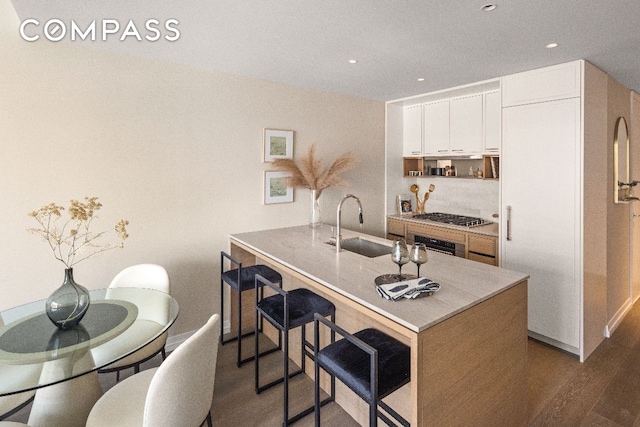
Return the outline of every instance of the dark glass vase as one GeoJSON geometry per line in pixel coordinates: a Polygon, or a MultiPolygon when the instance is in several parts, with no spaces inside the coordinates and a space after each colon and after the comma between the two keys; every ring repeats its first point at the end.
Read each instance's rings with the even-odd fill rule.
{"type": "Polygon", "coordinates": [[[70,329],[78,325],[81,320],[88,309],[90,304],[90,296],[88,290],[74,281],[72,267],[65,270],[65,276],[63,284],[55,291],[51,295],[46,302],[46,312],[49,318],[55,326],[61,329],[70,329]]]}

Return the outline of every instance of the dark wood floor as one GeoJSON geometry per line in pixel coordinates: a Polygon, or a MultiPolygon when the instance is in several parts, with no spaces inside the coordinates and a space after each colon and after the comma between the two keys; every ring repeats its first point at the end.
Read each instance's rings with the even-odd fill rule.
{"type": "MultiPolygon", "coordinates": [[[[640,426],[640,304],[636,304],[610,339],[606,340],[583,364],[576,357],[533,340],[529,340],[528,365],[528,402],[527,415],[530,426],[640,426]]],[[[280,426],[282,419],[282,390],[279,386],[256,395],[253,390],[254,377],[252,363],[239,369],[234,365],[235,343],[220,347],[217,370],[215,394],[212,409],[214,425],[219,427],[260,426],[280,426]]],[[[300,375],[291,382],[291,411],[295,412],[313,401],[311,380],[300,375]]],[[[341,427],[355,426],[356,422],[335,403],[323,408],[323,425],[341,427]]],[[[281,356],[274,354],[262,359],[265,376],[281,372],[281,356]]],[[[115,382],[115,374],[100,375],[103,386],[109,389],[115,382]]],[[[28,415],[28,407],[9,420],[26,422],[28,415]]],[[[314,425],[312,415],[295,424],[303,427],[314,425]]],[[[159,364],[159,357],[147,363],[146,368],[159,364]]]]}
{"type": "Polygon", "coordinates": [[[640,304],[636,304],[609,340],[607,338],[584,363],[579,363],[575,358],[550,347],[530,340],[528,358],[529,373],[528,384],[528,417],[530,426],[640,426],[640,304]]]}

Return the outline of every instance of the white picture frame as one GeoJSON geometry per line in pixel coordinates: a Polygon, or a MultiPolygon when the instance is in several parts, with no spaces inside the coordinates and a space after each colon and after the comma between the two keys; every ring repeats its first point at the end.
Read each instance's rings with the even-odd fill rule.
{"type": "Polygon", "coordinates": [[[272,162],[276,159],[293,159],[293,130],[288,130],[266,129],[263,129],[263,162],[272,162]]]}
{"type": "Polygon", "coordinates": [[[287,172],[277,171],[265,171],[264,176],[264,204],[288,203],[293,202],[293,189],[287,182],[287,178],[291,176],[291,174],[287,172]]]}

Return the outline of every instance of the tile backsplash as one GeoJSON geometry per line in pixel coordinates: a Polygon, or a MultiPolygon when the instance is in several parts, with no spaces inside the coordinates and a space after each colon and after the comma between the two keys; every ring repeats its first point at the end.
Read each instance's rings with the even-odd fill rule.
{"type": "MultiPolygon", "coordinates": [[[[499,213],[499,181],[492,180],[440,177],[435,176],[424,178],[420,178],[416,181],[420,188],[418,194],[421,199],[431,184],[435,184],[435,188],[425,205],[425,212],[440,212],[479,217],[496,223],[500,220],[492,215],[499,213]]],[[[413,207],[415,210],[415,196],[411,193],[413,207]]]]}

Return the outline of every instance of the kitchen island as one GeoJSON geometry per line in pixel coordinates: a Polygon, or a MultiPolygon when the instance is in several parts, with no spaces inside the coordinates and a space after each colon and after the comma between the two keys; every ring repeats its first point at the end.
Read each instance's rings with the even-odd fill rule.
{"type": "MultiPolygon", "coordinates": [[[[374,279],[381,275],[398,272],[389,255],[371,258],[347,251],[336,253],[336,248],[326,243],[330,236],[330,227],[326,226],[317,229],[301,226],[231,235],[231,254],[246,265],[260,263],[269,265],[282,273],[285,289],[306,287],[334,302],[336,306],[336,323],[351,332],[368,327],[374,327],[394,336],[411,347],[411,382],[385,400],[415,426],[448,425],[518,426],[526,424],[527,292],[527,275],[430,251],[429,260],[421,269],[422,275],[440,283],[442,289],[434,295],[424,298],[394,302],[380,298],[375,290],[374,279]]],[[[366,406],[347,389],[339,386],[336,400],[363,425],[367,424],[366,406]]],[[[391,246],[390,241],[343,229],[343,239],[359,236],[368,240],[391,246]]],[[[415,265],[404,266],[404,273],[414,273],[415,265]]],[[[242,310],[252,312],[252,304],[248,304],[242,310]]],[[[300,341],[293,336],[291,340],[292,346],[300,341]]],[[[291,354],[299,354],[292,348],[291,354]]]]}

